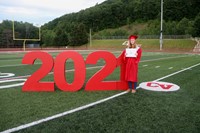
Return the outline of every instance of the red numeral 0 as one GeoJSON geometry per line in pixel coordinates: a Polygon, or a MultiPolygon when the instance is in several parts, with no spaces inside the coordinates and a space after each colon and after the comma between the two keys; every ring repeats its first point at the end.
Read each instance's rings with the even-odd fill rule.
{"type": "Polygon", "coordinates": [[[76,91],[80,90],[84,83],[85,79],[86,72],[84,59],[83,58],[79,53],[73,51],[69,51],[67,52],[63,52],[57,56],[55,60],[54,73],[54,78],[55,82],[59,89],[63,90],[64,91],[76,91]],[[74,70],[75,75],[74,76],[74,80],[72,84],[67,83],[65,79],[65,63],[67,59],[68,59],[71,58],[74,62],[74,70]]]}

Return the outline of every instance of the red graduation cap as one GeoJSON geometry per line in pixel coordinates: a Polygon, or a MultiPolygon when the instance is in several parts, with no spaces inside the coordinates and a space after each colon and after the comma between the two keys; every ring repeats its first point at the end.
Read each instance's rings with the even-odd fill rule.
{"type": "Polygon", "coordinates": [[[130,35],[129,38],[129,40],[133,39],[137,39],[139,37],[135,35],[130,35]]]}

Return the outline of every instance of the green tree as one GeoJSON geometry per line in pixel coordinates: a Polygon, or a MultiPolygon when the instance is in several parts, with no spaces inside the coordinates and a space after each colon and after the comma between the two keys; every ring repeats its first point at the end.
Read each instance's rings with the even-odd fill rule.
{"type": "Polygon", "coordinates": [[[189,35],[193,35],[194,31],[195,33],[194,25],[194,21],[189,21],[188,26],[187,30],[186,28],[185,34],[189,35]]]}
{"type": "Polygon", "coordinates": [[[195,28],[193,35],[194,36],[196,37],[200,37],[200,12],[196,17],[194,21],[194,30],[195,28]]]}
{"type": "Polygon", "coordinates": [[[72,27],[73,30],[69,33],[69,41],[71,46],[78,46],[88,43],[88,34],[84,24],[82,23],[78,23],[80,24],[73,24],[72,27]]]}
{"type": "Polygon", "coordinates": [[[128,36],[128,32],[125,30],[119,28],[119,29],[116,30],[113,34],[113,36],[128,36]]]}
{"type": "Polygon", "coordinates": [[[55,32],[54,44],[57,46],[67,46],[69,43],[67,32],[61,28],[57,28],[55,32]]]}
{"type": "Polygon", "coordinates": [[[181,35],[187,34],[186,33],[186,32],[189,27],[189,19],[188,19],[184,17],[180,22],[179,20],[179,23],[177,25],[178,34],[181,35]]]}
{"type": "Polygon", "coordinates": [[[55,34],[52,30],[43,30],[42,33],[42,41],[45,47],[46,46],[53,46],[54,44],[54,39],[56,35],[55,34]]]}

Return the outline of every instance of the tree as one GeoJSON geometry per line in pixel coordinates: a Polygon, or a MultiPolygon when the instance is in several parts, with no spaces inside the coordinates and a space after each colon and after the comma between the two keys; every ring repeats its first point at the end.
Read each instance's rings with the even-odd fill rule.
{"type": "Polygon", "coordinates": [[[177,23],[177,28],[179,35],[183,35],[187,33],[186,32],[189,27],[189,20],[188,19],[184,17],[181,21],[179,21],[178,25],[177,23]]]}
{"type": "Polygon", "coordinates": [[[45,46],[53,46],[54,44],[54,39],[56,35],[55,36],[55,32],[52,31],[54,30],[43,30],[42,33],[42,41],[45,46]]]}
{"type": "Polygon", "coordinates": [[[69,43],[68,36],[66,32],[66,31],[61,28],[57,28],[55,32],[54,44],[57,46],[67,46],[69,43]]]}
{"type": "Polygon", "coordinates": [[[195,32],[194,30],[193,36],[198,37],[200,37],[200,12],[196,17],[194,21],[194,26],[195,32]]]}
{"type": "Polygon", "coordinates": [[[73,24],[72,26],[73,30],[69,33],[69,41],[71,46],[78,46],[88,43],[88,34],[86,30],[85,25],[82,23],[78,24],[73,24]]]}

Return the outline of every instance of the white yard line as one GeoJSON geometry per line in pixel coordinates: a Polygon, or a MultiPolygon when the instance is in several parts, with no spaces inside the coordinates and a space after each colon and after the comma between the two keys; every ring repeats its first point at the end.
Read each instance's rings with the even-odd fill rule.
{"type": "MultiPolygon", "coordinates": [[[[9,67],[22,66],[26,66],[26,64],[16,64],[14,65],[8,65],[0,66],[0,68],[5,67],[9,67]]],[[[36,64],[43,64],[41,63],[33,63],[36,64]]]]}
{"type": "Polygon", "coordinates": [[[145,62],[152,61],[163,60],[168,59],[179,58],[184,57],[188,57],[188,55],[183,55],[185,56],[180,56],[172,57],[160,58],[147,60],[141,61],[139,62],[145,62]]]}
{"type": "Polygon", "coordinates": [[[147,67],[149,65],[143,65],[143,67],[147,67]]]}
{"type": "Polygon", "coordinates": [[[159,81],[172,76],[187,70],[190,70],[192,68],[200,65],[200,63],[196,64],[187,68],[180,70],[171,74],[165,76],[161,78],[154,80],[155,81],[159,81]]]}
{"type": "Polygon", "coordinates": [[[51,53],[61,52],[68,51],[95,51],[93,50],[80,50],[66,49],[62,49],[58,50],[60,49],[54,50],[49,50],[42,49],[38,50],[35,50],[31,51],[33,50],[21,51],[0,51],[0,54],[5,54],[3,53],[9,54],[13,54],[13,52],[16,53],[26,53],[35,51],[39,51],[51,53]]]}
{"type": "MultiPolygon", "coordinates": [[[[171,57],[161,58],[148,60],[140,61],[141,62],[155,61],[159,60],[170,59],[177,58],[186,57],[189,55],[185,55],[183,56],[179,56],[171,57]]],[[[0,68],[5,67],[13,67],[20,66],[24,66],[27,64],[16,64],[14,65],[8,65],[0,66],[0,68]]],[[[41,63],[34,63],[37,64],[43,64],[41,63]]],[[[22,59],[21,58],[21,60],[22,60],[22,59]]]]}
{"type": "MultiPolygon", "coordinates": [[[[172,57],[162,58],[149,60],[139,61],[141,62],[145,62],[156,61],[161,60],[175,58],[184,57],[186,56],[180,56],[176,57],[172,57]]],[[[6,78],[4,79],[0,78],[0,81],[3,80],[15,79],[20,78],[30,77],[32,75],[24,75],[26,76],[21,76],[6,78]]],[[[97,67],[91,67],[85,69],[90,69],[104,67],[102,66],[95,66],[97,67]]],[[[17,66],[21,66],[19,65],[9,65],[5,66],[0,66],[1,67],[17,66]]],[[[65,70],[68,71],[74,71],[74,69],[69,69],[71,70],[65,70]]],[[[149,66],[147,65],[143,65],[143,67],[149,66]]],[[[51,74],[53,74],[53,72],[48,73],[51,74]]],[[[38,64],[40,63],[36,63],[34,64],[38,64]]],[[[22,64],[20,65],[24,65],[24,66],[26,65],[22,64]]]]}
{"type": "Polygon", "coordinates": [[[169,67],[168,69],[173,69],[173,67],[169,67]]]}
{"type": "MultiPolygon", "coordinates": [[[[5,60],[0,60],[1,61],[5,62],[6,61],[10,62],[13,61],[21,61],[23,58],[23,56],[17,59],[13,59],[5,60]]],[[[79,54],[83,55],[87,55],[89,53],[85,53],[85,52],[89,52],[88,51],[84,51],[84,52],[83,54],[83,51],[81,51],[82,53],[79,54]]],[[[115,53],[119,53],[117,52],[112,52],[115,53]]],[[[22,64],[18,64],[16,65],[20,65],[22,64]]],[[[60,52],[65,52],[63,51],[62,51],[60,52]]],[[[47,53],[52,53],[50,52],[49,52],[47,53]]],[[[40,62],[40,64],[41,64],[41,63],[40,62]]]]}
{"type": "MultiPolygon", "coordinates": [[[[109,97],[103,99],[86,105],[70,110],[65,112],[61,113],[48,117],[47,117],[43,119],[26,124],[13,128],[6,130],[0,133],[5,133],[18,131],[23,129],[31,127],[42,123],[45,122],[61,117],[75,112],[80,111],[99,104],[105,102],[114,98],[118,97],[127,93],[126,91],[119,93],[109,97]]],[[[200,65],[200,63],[194,65],[179,71],[173,73],[165,76],[158,79],[154,80],[155,81],[163,80],[164,79],[172,76],[187,70],[200,65]]]]}
{"type": "MultiPolygon", "coordinates": [[[[11,77],[7,78],[3,78],[1,79],[0,77],[0,81],[3,80],[9,80],[21,78],[26,78],[32,76],[30,75],[25,75],[23,76],[11,77]]],[[[94,67],[89,67],[85,69],[94,69],[104,67],[102,66],[96,66],[94,67]]],[[[64,72],[70,72],[75,70],[73,69],[69,69],[71,70],[67,70],[64,72]]],[[[49,74],[53,74],[53,72],[49,72],[51,73],[47,73],[49,74]]]]}

